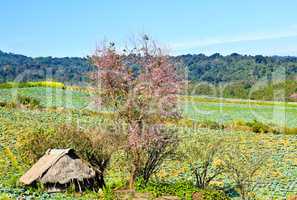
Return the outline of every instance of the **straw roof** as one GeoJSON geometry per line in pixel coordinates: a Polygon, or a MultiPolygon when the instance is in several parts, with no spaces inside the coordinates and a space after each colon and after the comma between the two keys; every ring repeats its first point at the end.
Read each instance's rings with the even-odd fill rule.
{"type": "Polygon", "coordinates": [[[84,181],[82,180],[87,179],[94,178],[96,173],[90,166],[79,158],[72,149],[52,149],[47,151],[45,155],[38,160],[36,164],[33,165],[29,171],[20,178],[20,182],[26,185],[30,185],[35,181],[39,181],[43,183],[54,183],[65,184],[73,180],[84,181]]]}
{"type": "Polygon", "coordinates": [[[290,95],[290,98],[297,99],[297,93],[293,93],[295,94],[290,95]]]}

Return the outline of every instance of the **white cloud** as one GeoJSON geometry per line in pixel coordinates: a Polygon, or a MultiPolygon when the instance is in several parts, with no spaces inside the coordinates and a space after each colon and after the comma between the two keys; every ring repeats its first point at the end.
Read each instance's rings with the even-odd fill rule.
{"type": "Polygon", "coordinates": [[[241,42],[256,41],[263,40],[278,39],[290,37],[296,37],[297,35],[297,25],[291,25],[287,30],[283,31],[279,31],[258,33],[254,33],[238,35],[223,37],[217,36],[219,37],[204,38],[200,38],[190,41],[179,42],[171,44],[171,47],[176,50],[183,50],[209,46],[216,45],[234,43],[241,42]]]}

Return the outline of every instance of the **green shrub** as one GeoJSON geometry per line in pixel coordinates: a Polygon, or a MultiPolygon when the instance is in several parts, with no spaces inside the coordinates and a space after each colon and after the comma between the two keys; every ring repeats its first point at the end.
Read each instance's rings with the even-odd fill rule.
{"type": "Polygon", "coordinates": [[[103,199],[106,200],[114,200],[115,198],[112,188],[107,186],[108,187],[103,188],[103,199]]]}
{"type": "Polygon", "coordinates": [[[40,102],[41,101],[37,99],[32,97],[27,96],[17,95],[16,100],[17,103],[23,105],[24,105],[30,108],[39,108],[41,107],[40,102]]]}
{"type": "Polygon", "coordinates": [[[204,121],[200,123],[202,127],[213,129],[224,129],[225,127],[224,125],[215,121],[211,121],[208,120],[204,121]]]}
{"type": "Polygon", "coordinates": [[[42,108],[40,101],[40,100],[37,99],[29,96],[17,95],[17,97],[13,100],[15,101],[7,102],[0,102],[0,107],[13,108],[15,108],[19,106],[17,105],[22,105],[27,107],[30,108],[42,108]]]}
{"type": "Polygon", "coordinates": [[[252,131],[256,133],[264,133],[273,132],[273,128],[272,127],[268,125],[263,123],[256,120],[251,121],[253,122],[247,122],[246,125],[252,128],[252,131]]]}
{"type": "Polygon", "coordinates": [[[16,108],[17,106],[15,102],[0,102],[0,107],[12,108],[16,108]]]}
{"type": "Polygon", "coordinates": [[[283,127],[278,127],[274,129],[273,133],[278,134],[282,134],[293,135],[297,135],[297,128],[283,127]]]}
{"type": "Polygon", "coordinates": [[[285,134],[292,135],[297,135],[297,128],[285,128],[284,131],[285,134]]]}
{"type": "Polygon", "coordinates": [[[24,134],[20,136],[17,141],[17,146],[20,153],[21,157],[28,159],[26,162],[32,164],[39,158],[49,149],[56,148],[60,148],[64,149],[69,148],[74,149],[80,157],[89,162],[96,171],[97,172],[97,182],[99,188],[105,186],[105,182],[103,178],[105,170],[108,166],[111,156],[117,149],[121,147],[122,142],[125,141],[125,136],[115,133],[110,132],[106,129],[92,129],[84,130],[81,128],[74,125],[73,126],[67,125],[64,125],[53,128],[51,131],[40,130],[33,133],[24,134]]]}
{"type": "Polygon", "coordinates": [[[18,180],[20,176],[24,171],[23,169],[23,165],[20,163],[15,154],[10,148],[6,147],[2,148],[4,149],[0,149],[0,180],[2,180],[1,184],[2,184],[5,186],[12,187],[16,187],[17,185],[18,180]]]}
{"type": "Polygon", "coordinates": [[[4,193],[2,195],[0,192],[0,200],[12,200],[12,197],[11,199],[9,195],[4,193]]]}
{"type": "Polygon", "coordinates": [[[194,192],[200,192],[205,200],[230,200],[230,199],[223,191],[213,190],[201,190],[196,188],[192,183],[188,182],[168,183],[170,182],[164,183],[166,182],[149,182],[145,187],[141,182],[143,181],[139,180],[138,179],[136,186],[136,190],[140,192],[149,192],[153,194],[156,197],[168,195],[177,196],[183,199],[190,200],[192,199],[192,196],[194,192]]]}
{"type": "Polygon", "coordinates": [[[215,190],[205,190],[201,191],[201,192],[203,196],[204,200],[230,200],[230,199],[223,191],[215,190]]]}

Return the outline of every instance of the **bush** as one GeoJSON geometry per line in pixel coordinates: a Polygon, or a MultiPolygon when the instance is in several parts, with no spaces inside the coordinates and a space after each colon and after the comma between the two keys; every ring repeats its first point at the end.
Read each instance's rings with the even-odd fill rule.
{"type": "Polygon", "coordinates": [[[13,108],[15,108],[19,106],[20,105],[24,106],[28,108],[42,108],[40,101],[40,100],[37,99],[29,96],[17,95],[17,96],[14,101],[8,102],[0,102],[0,107],[13,108]]]}
{"type": "Polygon", "coordinates": [[[254,120],[251,122],[246,123],[247,126],[251,127],[253,132],[258,133],[264,133],[273,132],[273,128],[270,126],[256,120],[254,120]]]}
{"type": "Polygon", "coordinates": [[[40,102],[41,101],[37,99],[32,97],[27,96],[17,95],[16,102],[18,104],[20,104],[26,106],[30,108],[39,108],[41,107],[40,102]]]}
{"type": "MultiPolygon", "coordinates": [[[[147,142],[145,146],[140,150],[135,151],[140,154],[139,159],[141,166],[139,166],[139,171],[137,175],[142,178],[143,178],[145,184],[149,181],[150,177],[159,170],[160,167],[164,160],[170,157],[175,155],[175,151],[178,146],[179,142],[179,140],[176,134],[175,135],[176,130],[163,127],[159,128],[158,126],[158,132],[160,133],[155,134],[154,138],[150,138],[150,137],[149,133],[145,140],[150,140],[150,142],[147,142]]],[[[156,131],[156,129],[149,129],[148,132],[150,133],[154,131],[156,131]]]]}
{"type": "MultiPolygon", "coordinates": [[[[10,148],[6,147],[3,147],[3,149],[0,149],[0,176],[1,184],[4,186],[12,187],[16,187],[17,185],[18,180],[20,176],[23,172],[23,167],[21,163],[20,164],[17,158],[10,148]]],[[[1,188],[0,186],[0,190],[1,192],[1,188]]]]}
{"type": "Polygon", "coordinates": [[[203,128],[216,129],[223,129],[226,127],[222,124],[214,121],[206,120],[205,121],[199,122],[198,121],[199,126],[203,128]]]}
{"type": "Polygon", "coordinates": [[[0,192],[0,200],[12,200],[12,197],[11,199],[9,195],[4,193],[2,195],[0,192]]]}
{"type": "Polygon", "coordinates": [[[224,170],[223,168],[222,161],[219,159],[221,158],[225,148],[224,145],[223,140],[214,138],[210,136],[204,136],[198,135],[196,136],[191,136],[190,140],[182,145],[181,150],[181,154],[183,158],[189,167],[192,174],[192,176],[195,181],[196,187],[202,189],[208,188],[210,182],[214,180],[218,176],[222,174],[224,170]]]}
{"type": "Polygon", "coordinates": [[[230,200],[230,199],[223,191],[215,190],[205,190],[201,191],[201,192],[203,196],[204,200],[230,200]]]}
{"type": "Polygon", "coordinates": [[[293,128],[285,127],[284,128],[280,128],[277,130],[275,130],[275,133],[283,133],[289,135],[297,135],[297,128],[293,128]]]}
{"type": "Polygon", "coordinates": [[[255,144],[255,146],[253,150],[240,145],[240,140],[238,140],[229,145],[227,150],[223,159],[223,163],[227,177],[233,182],[235,186],[235,190],[240,194],[240,200],[252,200],[256,199],[257,195],[256,190],[255,192],[256,187],[255,187],[257,183],[263,181],[260,172],[268,166],[267,161],[269,157],[269,152],[264,149],[261,142],[255,144]]]}
{"type": "Polygon", "coordinates": [[[83,130],[76,126],[63,125],[56,128],[51,131],[47,131],[41,130],[34,133],[26,134],[18,138],[18,148],[21,153],[21,157],[29,159],[27,161],[32,164],[45,153],[48,149],[55,148],[70,148],[74,149],[79,156],[90,163],[97,172],[97,177],[96,182],[98,183],[98,187],[102,187],[106,185],[105,184],[103,176],[106,169],[108,165],[112,154],[119,148],[120,148],[122,143],[125,139],[122,135],[114,133],[109,132],[108,130],[100,129],[93,129],[83,130]]]}
{"type": "Polygon", "coordinates": [[[196,188],[192,183],[188,182],[169,183],[163,182],[162,183],[158,182],[150,182],[145,186],[144,187],[142,183],[141,185],[141,180],[138,180],[136,189],[141,192],[148,192],[152,193],[155,197],[163,196],[164,195],[170,195],[177,196],[183,199],[192,199],[192,197],[193,193],[197,192],[201,193],[204,199],[207,200],[230,200],[230,199],[223,191],[211,190],[201,190],[196,188]]]}
{"type": "Polygon", "coordinates": [[[104,188],[103,191],[102,199],[107,200],[114,200],[115,198],[114,194],[111,188],[107,186],[107,187],[104,188]]]}
{"type": "Polygon", "coordinates": [[[12,102],[0,102],[0,107],[12,108],[16,108],[17,107],[16,103],[12,102]]]}

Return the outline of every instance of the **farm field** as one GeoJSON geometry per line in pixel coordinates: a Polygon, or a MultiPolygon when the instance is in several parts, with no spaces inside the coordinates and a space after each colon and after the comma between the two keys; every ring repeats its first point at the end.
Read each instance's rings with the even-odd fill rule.
{"type": "MultiPolygon", "coordinates": [[[[50,133],[54,127],[64,123],[78,123],[82,126],[97,126],[107,121],[99,117],[84,115],[78,113],[56,112],[43,112],[36,110],[27,110],[0,108],[0,175],[0,183],[1,193],[11,193],[17,195],[22,194],[26,196],[32,196],[49,199],[72,199],[68,195],[65,196],[33,193],[13,186],[15,182],[28,167],[22,160],[17,152],[18,138],[26,133],[41,132],[50,133]]],[[[270,152],[269,162],[266,169],[260,172],[262,179],[256,185],[257,193],[261,199],[284,199],[291,194],[296,194],[297,190],[297,183],[294,177],[297,175],[297,161],[296,157],[297,149],[297,137],[288,135],[260,134],[238,131],[213,130],[207,129],[192,129],[179,127],[178,130],[184,144],[191,139],[193,135],[208,136],[215,138],[222,138],[226,141],[231,143],[240,141],[240,145],[250,150],[251,152],[256,151],[256,144],[261,143],[263,149],[270,152]]],[[[185,163],[174,160],[167,160],[164,164],[160,171],[153,179],[160,181],[168,181],[173,182],[179,180],[191,181],[189,169],[185,163]]],[[[118,159],[124,159],[120,156],[116,154],[117,162],[112,162],[111,166],[112,170],[107,173],[107,180],[111,185],[113,181],[125,178],[127,173],[124,169],[120,167],[118,159]]],[[[225,177],[221,177],[212,184],[223,186],[233,184],[225,177]]],[[[231,193],[232,198],[237,200],[237,194],[231,193]]],[[[84,196],[80,198],[88,199],[93,197],[88,196],[84,196]]],[[[95,194],[85,194],[89,196],[95,194]]]]}
{"type": "Polygon", "coordinates": [[[205,102],[188,101],[184,105],[184,115],[189,118],[196,120],[204,120],[215,121],[222,124],[231,122],[236,121],[251,121],[256,120],[261,122],[265,124],[273,124],[284,127],[284,126],[293,127],[297,126],[297,104],[291,104],[269,103],[265,102],[261,104],[254,102],[246,103],[248,102],[231,102],[205,102]]]}
{"type": "MultiPolygon", "coordinates": [[[[83,109],[91,109],[89,101],[90,95],[83,92],[54,88],[34,87],[36,88],[0,89],[0,102],[10,102],[18,95],[29,96],[40,100],[41,105],[45,107],[60,107],[68,109],[54,110],[48,109],[44,110],[32,109],[0,108],[0,189],[0,193],[14,195],[22,195],[47,199],[71,199],[71,196],[63,195],[51,195],[44,193],[34,193],[17,187],[15,184],[18,179],[25,171],[29,167],[21,158],[17,150],[19,139],[24,134],[39,132],[50,134],[54,127],[67,123],[75,123],[82,127],[96,127],[109,121],[100,115],[93,115],[80,112],[83,109]]],[[[182,127],[177,127],[179,136],[182,138],[182,142],[185,143],[195,135],[202,137],[210,136],[215,139],[219,138],[231,143],[238,143],[245,148],[252,152],[257,150],[257,144],[261,143],[263,150],[270,152],[269,161],[266,167],[261,173],[261,180],[256,183],[256,191],[260,199],[286,199],[289,195],[297,193],[297,181],[293,178],[297,176],[297,161],[296,157],[297,149],[297,136],[293,135],[278,135],[270,133],[263,134],[259,134],[243,131],[221,130],[213,130],[201,128],[194,129],[182,127]]],[[[219,99],[211,99],[196,97],[191,97],[191,100],[185,98],[181,101],[184,111],[184,117],[193,119],[199,121],[214,121],[220,123],[230,123],[234,121],[251,121],[255,119],[268,124],[286,125],[290,127],[296,127],[297,121],[297,105],[293,103],[267,102],[250,102],[237,100],[219,99]],[[286,121],[280,121],[285,116],[286,121]]],[[[189,166],[183,162],[175,160],[167,160],[153,180],[166,182],[185,181],[193,181],[191,177],[189,166]]],[[[115,184],[116,181],[125,179],[128,173],[116,163],[112,162],[111,169],[108,173],[107,178],[110,184],[115,184]]],[[[229,181],[227,177],[221,176],[212,184],[227,188],[232,186],[232,182],[229,181]]],[[[229,191],[230,196],[234,199],[238,199],[238,195],[233,191],[229,191]]],[[[80,198],[84,199],[94,198],[87,195],[98,195],[94,193],[88,193],[80,198]]],[[[120,155],[115,155],[117,162],[124,158],[120,155]]]]}
{"type": "MultiPolygon", "coordinates": [[[[217,122],[222,124],[229,123],[236,121],[241,121],[248,122],[256,120],[265,124],[274,124],[283,127],[297,127],[297,103],[268,102],[266,101],[255,101],[222,99],[212,98],[191,97],[189,98],[182,98],[181,105],[184,117],[199,121],[210,121],[217,122]]],[[[34,88],[3,89],[0,89],[0,101],[11,101],[19,94],[25,96],[29,96],[40,100],[42,106],[49,107],[61,107],[75,109],[92,109],[92,105],[89,101],[90,94],[79,91],[66,90],[55,88],[34,87],[34,88]]]]}
{"type": "Polygon", "coordinates": [[[73,108],[80,109],[84,108],[89,105],[88,104],[88,100],[89,95],[86,93],[81,92],[77,91],[65,90],[59,88],[41,87],[30,87],[26,88],[16,88],[4,89],[0,89],[0,101],[3,101],[7,102],[11,101],[16,98],[17,95],[29,96],[37,99],[40,100],[41,105],[47,107],[56,107],[73,108]]]}
{"type": "MultiPolygon", "coordinates": [[[[269,152],[269,158],[267,164],[261,172],[261,180],[255,183],[256,191],[258,199],[287,199],[292,194],[296,194],[297,190],[297,182],[295,178],[297,174],[297,161],[296,157],[297,149],[297,136],[291,136],[267,134],[258,134],[239,131],[224,131],[220,130],[198,129],[195,130],[191,129],[187,129],[184,133],[183,143],[189,141],[196,135],[200,135],[202,137],[210,136],[213,138],[221,138],[231,145],[236,142],[240,143],[239,147],[246,149],[253,154],[260,147],[255,144],[261,144],[261,150],[269,152]]],[[[163,176],[168,179],[173,174],[179,174],[180,178],[187,178],[191,180],[189,176],[189,169],[182,163],[176,163],[172,162],[169,168],[163,170],[159,176],[163,176]]],[[[221,177],[213,184],[220,185],[229,185],[229,180],[225,177],[221,177]]],[[[230,193],[230,194],[235,200],[237,195],[230,193]]]]}

